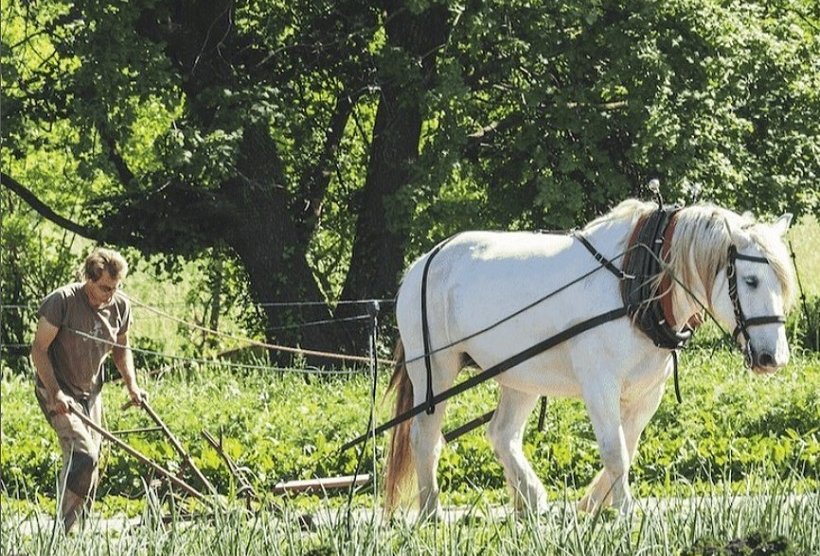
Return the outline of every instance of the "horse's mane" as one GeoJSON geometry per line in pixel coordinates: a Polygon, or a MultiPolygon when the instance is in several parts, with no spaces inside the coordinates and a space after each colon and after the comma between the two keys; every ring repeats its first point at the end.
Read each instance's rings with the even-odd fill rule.
{"type": "Polygon", "coordinates": [[[795,296],[795,276],[788,252],[782,238],[765,223],[757,222],[750,213],[739,214],[711,204],[700,204],[682,209],[678,214],[669,259],[669,270],[686,283],[691,283],[692,273],[696,271],[707,292],[712,292],[715,277],[720,269],[725,268],[728,262],[728,248],[734,242],[740,251],[746,246],[737,236],[737,231],[741,231],[748,235],[748,239],[766,257],[780,284],[785,310],[792,306],[795,296]]]}
{"type": "MultiPolygon", "coordinates": [[[[659,286],[665,272],[670,273],[685,284],[692,284],[696,278],[702,282],[707,293],[712,292],[717,273],[726,267],[728,260],[728,248],[734,242],[740,251],[749,243],[739,243],[740,239],[734,236],[741,231],[748,235],[749,240],[757,247],[768,260],[781,286],[785,309],[792,305],[795,297],[795,278],[788,251],[780,236],[767,225],[756,221],[749,212],[741,215],[709,203],[700,203],[682,209],[676,215],[675,228],[666,271],[657,276],[655,285],[659,286]]],[[[657,210],[657,203],[629,199],[622,202],[609,213],[591,222],[587,228],[615,221],[624,221],[636,225],[639,219],[657,210]]]]}

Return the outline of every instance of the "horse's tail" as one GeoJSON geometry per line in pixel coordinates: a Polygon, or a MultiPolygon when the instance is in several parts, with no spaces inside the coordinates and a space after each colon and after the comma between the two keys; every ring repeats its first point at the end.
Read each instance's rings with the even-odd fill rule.
{"type": "MultiPolygon", "coordinates": [[[[409,478],[413,467],[413,457],[410,444],[410,430],[411,420],[405,420],[394,427],[392,432],[389,452],[387,457],[385,483],[385,510],[388,515],[392,513],[399,501],[403,487],[409,478]]],[[[409,410],[413,407],[413,386],[406,370],[404,346],[399,338],[394,353],[394,371],[389,384],[388,391],[396,389],[396,397],[394,415],[396,416],[409,410]]]]}

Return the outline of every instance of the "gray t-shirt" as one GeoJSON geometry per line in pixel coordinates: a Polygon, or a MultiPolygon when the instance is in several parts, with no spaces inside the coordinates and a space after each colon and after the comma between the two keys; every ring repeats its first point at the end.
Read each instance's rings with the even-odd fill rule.
{"type": "Polygon", "coordinates": [[[93,308],[89,302],[82,283],[73,283],[55,290],[43,300],[37,314],[60,329],[49,348],[49,355],[58,383],[71,396],[77,398],[88,398],[96,395],[101,391],[103,363],[113,346],[109,342],[116,342],[117,337],[128,330],[131,320],[130,303],[121,292],[116,292],[110,304],[100,309],[93,308]],[[104,341],[98,341],[85,335],[92,336],[104,341]]]}

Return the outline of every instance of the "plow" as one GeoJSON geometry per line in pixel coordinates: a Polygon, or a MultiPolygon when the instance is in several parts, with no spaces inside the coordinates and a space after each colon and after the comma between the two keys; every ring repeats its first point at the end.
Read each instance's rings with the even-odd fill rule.
{"type": "MultiPolygon", "coordinates": [[[[190,454],[146,399],[138,405],[130,401],[122,406],[123,411],[132,407],[142,409],[157,426],[111,431],[93,421],[79,407],[69,406],[71,412],[90,429],[134,459],[168,484],[173,496],[185,495],[194,499],[204,507],[206,516],[218,507],[219,500],[225,498],[199,468],[190,454]],[[179,458],[179,470],[175,473],[124,441],[119,437],[139,433],[161,433],[167,443],[171,445],[179,458]],[[196,480],[196,487],[182,477],[186,468],[196,480]]],[[[372,474],[358,474],[345,476],[295,480],[279,480],[271,490],[271,494],[278,495],[301,493],[326,493],[333,490],[362,488],[372,483],[372,474]]],[[[221,433],[218,439],[204,428],[200,433],[205,442],[217,452],[237,486],[235,493],[236,499],[244,499],[247,510],[251,510],[265,502],[248,477],[247,469],[237,464],[224,448],[224,440],[221,433]]],[[[171,518],[163,518],[166,522],[171,518]]]]}

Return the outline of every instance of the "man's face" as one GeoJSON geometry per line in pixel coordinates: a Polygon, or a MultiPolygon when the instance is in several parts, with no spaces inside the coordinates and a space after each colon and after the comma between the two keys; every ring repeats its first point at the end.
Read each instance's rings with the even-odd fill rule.
{"type": "Polygon", "coordinates": [[[111,303],[114,294],[121,284],[121,279],[112,278],[108,271],[103,271],[99,279],[95,281],[91,280],[87,280],[85,289],[90,303],[94,308],[101,308],[111,303]]]}

